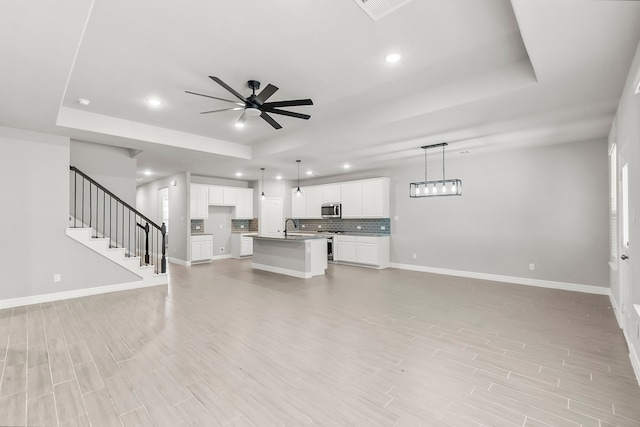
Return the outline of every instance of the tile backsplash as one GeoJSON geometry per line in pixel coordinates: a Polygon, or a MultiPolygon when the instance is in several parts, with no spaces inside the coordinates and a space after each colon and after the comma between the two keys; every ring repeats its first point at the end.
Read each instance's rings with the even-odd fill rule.
{"type": "Polygon", "coordinates": [[[246,232],[244,231],[257,232],[258,230],[258,220],[259,219],[255,218],[250,220],[242,220],[232,219],[231,224],[232,232],[246,232]]]}
{"type": "MultiPolygon", "coordinates": [[[[295,220],[299,223],[297,231],[302,231],[317,232],[318,230],[327,231],[351,233],[367,233],[385,235],[390,235],[390,218],[372,219],[343,219],[305,219],[295,220]]],[[[287,225],[287,230],[290,231],[294,230],[292,223],[290,221],[287,225]]]]}
{"type": "Polygon", "coordinates": [[[191,219],[191,234],[201,234],[205,232],[204,229],[204,220],[202,219],[191,219]]]}

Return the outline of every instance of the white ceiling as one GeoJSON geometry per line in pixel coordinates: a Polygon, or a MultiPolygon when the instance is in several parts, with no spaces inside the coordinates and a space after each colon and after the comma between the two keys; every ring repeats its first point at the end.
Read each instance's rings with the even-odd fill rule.
{"type": "Polygon", "coordinates": [[[351,163],[351,172],[403,164],[422,157],[420,146],[445,141],[452,156],[465,150],[473,153],[607,137],[640,34],[640,1],[544,0],[414,0],[375,22],[351,0],[333,1],[250,0],[173,2],[150,0],[61,0],[54,2],[23,0],[0,2],[0,56],[4,68],[0,82],[0,125],[65,135],[80,140],[131,148],[138,162],[140,177],[145,169],[153,171],[152,179],[183,171],[232,179],[239,170],[245,174],[242,179],[259,179],[259,167],[265,167],[267,180],[279,173],[286,179],[296,179],[296,158],[319,177],[345,173],[342,164],[351,163]],[[233,96],[209,79],[209,75],[217,76],[248,97],[247,80],[254,79],[281,88],[269,101],[311,98],[315,105],[289,109],[311,115],[310,121],[272,115],[284,128],[276,131],[260,118],[250,118],[244,130],[232,126],[241,113],[234,111],[200,115],[201,111],[228,107],[226,102],[185,94],[187,90],[233,100],[233,96]],[[400,63],[387,64],[383,58],[392,51],[403,54],[400,63]],[[164,103],[153,110],[145,102],[154,96],[164,103]],[[92,101],[86,108],[77,103],[79,97],[92,101]]]}

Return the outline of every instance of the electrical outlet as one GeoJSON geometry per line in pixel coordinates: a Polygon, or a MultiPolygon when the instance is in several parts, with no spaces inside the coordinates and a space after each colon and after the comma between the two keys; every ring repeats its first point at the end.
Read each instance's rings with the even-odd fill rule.
{"type": "Polygon", "coordinates": [[[220,253],[224,253],[224,247],[220,247],[219,250],[220,253]]]}
{"type": "Polygon", "coordinates": [[[361,228],[361,227],[359,224],[356,228],[358,229],[356,230],[360,230],[361,228]]]}
{"type": "Polygon", "coordinates": [[[415,253],[413,253],[413,257],[412,255],[413,259],[417,259],[417,254],[415,253]]]}
{"type": "Polygon", "coordinates": [[[400,219],[398,215],[397,215],[395,216],[394,217],[394,221],[399,221],[399,219],[400,219]]]}
{"type": "Polygon", "coordinates": [[[379,227],[382,229],[380,230],[386,230],[386,227],[384,226],[379,227]]]}
{"type": "Polygon", "coordinates": [[[322,228],[322,225],[318,225],[317,228],[320,229],[322,228]]]}
{"type": "Polygon", "coordinates": [[[56,284],[57,283],[61,282],[61,274],[54,274],[53,276],[53,280],[56,284]]]}
{"type": "Polygon", "coordinates": [[[303,224],[302,223],[301,228],[306,228],[306,226],[307,225],[303,224]]]}
{"type": "Polygon", "coordinates": [[[244,225],[240,225],[240,228],[243,229],[246,227],[244,225]]]}
{"type": "Polygon", "coordinates": [[[534,263],[530,263],[529,265],[529,269],[530,271],[534,271],[535,269],[535,265],[534,263]]]}

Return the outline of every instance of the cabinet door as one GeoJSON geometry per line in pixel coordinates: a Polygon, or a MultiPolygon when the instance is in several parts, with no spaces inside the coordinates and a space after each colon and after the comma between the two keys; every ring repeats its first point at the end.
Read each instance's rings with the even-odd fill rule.
{"type": "Polygon", "coordinates": [[[238,188],[237,191],[236,203],[235,214],[234,219],[253,219],[253,189],[249,188],[238,188]]]}
{"type": "Polygon", "coordinates": [[[214,205],[218,206],[223,204],[223,187],[213,186],[209,186],[208,190],[209,200],[209,205],[214,205]]]}
{"type": "Polygon", "coordinates": [[[346,183],[341,185],[342,207],[342,218],[360,218],[362,215],[362,183],[358,182],[346,183]]]}
{"type": "Polygon", "coordinates": [[[378,265],[378,259],[377,244],[359,243],[356,250],[356,262],[364,264],[378,265]]]}
{"type": "Polygon", "coordinates": [[[321,187],[306,187],[306,218],[322,218],[321,214],[322,198],[323,196],[321,187]]]}
{"type": "Polygon", "coordinates": [[[202,185],[192,184],[190,187],[190,218],[208,218],[208,187],[202,185]]]}
{"type": "Polygon", "coordinates": [[[362,182],[362,216],[368,218],[385,218],[389,217],[389,180],[386,178],[381,178],[362,182]]]}
{"type": "Polygon", "coordinates": [[[322,187],[322,203],[341,202],[341,185],[326,185],[322,187]]]}
{"type": "Polygon", "coordinates": [[[191,245],[191,260],[194,261],[202,259],[202,244],[199,242],[193,242],[191,245]]]}
{"type": "Polygon", "coordinates": [[[337,261],[356,262],[357,255],[356,252],[356,237],[352,236],[341,236],[336,235],[334,238],[334,259],[337,261]]]}
{"type": "Polygon", "coordinates": [[[253,238],[249,237],[242,237],[241,240],[241,248],[240,255],[243,256],[252,255],[253,253],[253,238]]]}
{"type": "Polygon", "coordinates": [[[200,259],[205,259],[210,260],[213,256],[213,243],[212,241],[208,241],[206,242],[202,242],[201,245],[201,254],[202,258],[200,259]]]}
{"type": "Polygon", "coordinates": [[[235,206],[237,202],[237,189],[233,188],[223,188],[223,204],[229,206],[235,206]]]}
{"type": "Polygon", "coordinates": [[[295,187],[292,191],[292,217],[298,219],[302,218],[306,218],[307,213],[306,202],[306,189],[302,189],[301,188],[302,192],[298,197],[295,187]]]}

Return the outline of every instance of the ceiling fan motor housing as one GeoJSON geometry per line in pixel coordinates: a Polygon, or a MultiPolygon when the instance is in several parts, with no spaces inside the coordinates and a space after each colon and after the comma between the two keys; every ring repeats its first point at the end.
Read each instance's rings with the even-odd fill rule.
{"type": "Polygon", "coordinates": [[[260,89],[260,82],[256,80],[250,80],[246,83],[248,83],[248,87],[252,89],[254,91],[260,89]]]}

